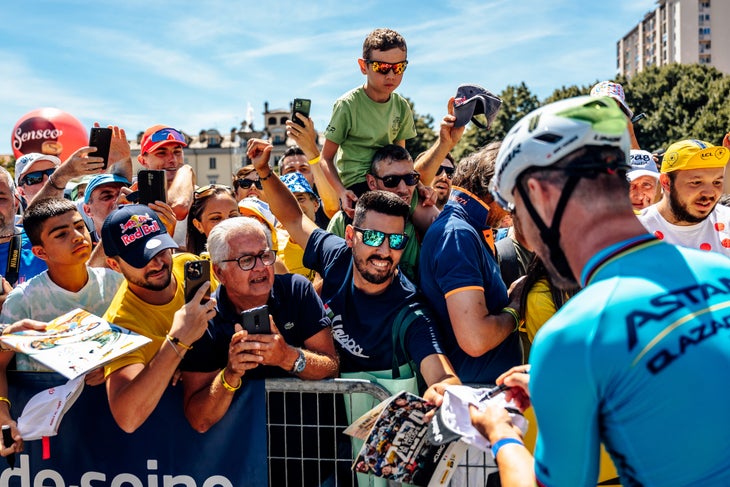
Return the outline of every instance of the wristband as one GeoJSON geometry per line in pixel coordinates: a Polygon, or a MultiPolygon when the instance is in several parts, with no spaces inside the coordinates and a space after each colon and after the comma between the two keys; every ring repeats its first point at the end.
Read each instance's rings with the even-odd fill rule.
{"type": "Polygon", "coordinates": [[[224,375],[226,368],[222,369],[219,375],[220,380],[223,386],[226,390],[230,392],[234,392],[241,388],[242,384],[242,379],[239,379],[239,385],[235,387],[227,383],[225,379],[224,375]]]}
{"type": "Polygon", "coordinates": [[[191,350],[193,347],[182,342],[176,337],[174,337],[168,334],[166,337],[172,344],[180,346],[186,350],[191,350]]]}
{"type": "Polygon", "coordinates": [[[510,444],[517,444],[524,447],[524,443],[520,440],[515,438],[503,438],[492,444],[491,449],[496,462],[498,451],[504,446],[510,444]]]}
{"type": "Polygon", "coordinates": [[[510,314],[514,319],[515,321],[515,327],[513,331],[514,332],[518,331],[518,330],[520,326],[520,317],[518,313],[515,308],[509,307],[503,307],[502,312],[510,314]]]}
{"type": "Polygon", "coordinates": [[[319,163],[320,161],[320,155],[317,155],[316,157],[308,161],[308,164],[311,165],[315,165],[319,163]]]}
{"type": "Polygon", "coordinates": [[[3,402],[7,403],[9,410],[11,407],[11,401],[6,397],[4,397],[0,396],[0,402],[3,402]]]}
{"type": "Polygon", "coordinates": [[[259,174],[259,180],[261,181],[265,181],[269,179],[273,174],[273,172],[270,168],[270,170],[266,177],[261,177],[259,174]]]}
{"type": "Polygon", "coordinates": [[[53,178],[53,172],[49,177],[48,181],[51,186],[57,190],[61,191],[65,190],[65,187],[60,187],[55,184],[53,178]]]}

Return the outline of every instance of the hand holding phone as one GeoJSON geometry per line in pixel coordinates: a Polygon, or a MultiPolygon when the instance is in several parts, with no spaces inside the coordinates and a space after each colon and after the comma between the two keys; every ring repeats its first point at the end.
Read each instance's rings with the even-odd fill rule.
{"type": "Polygon", "coordinates": [[[148,170],[144,169],[139,171],[137,180],[139,196],[139,203],[147,205],[159,200],[167,203],[166,195],[167,183],[165,170],[148,170]]]}
{"type": "MultiPolygon", "coordinates": [[[[190,261],[185,263],[184,271],[185,279],[184,283],[185,295],[185,301],[186,303],[191,301],[197,292],[204,283],[210,281],[210,262],[207,260],[197,260],[195,261],[190,261]]],[[[210,298],[210,291],[208,290],[200,304],[207,302],[210,298]]]]}
{"type": "Polygon", "coordinates": [[[243,328],[250,334],[271,334],[271,329],[270,325],[268,308],[267,304],[262,306],[243,311],[241,314],[243,328]]]}
{"type": "Polygon", "coordinates": [[[292,121],[303,127],[304,127],[304,123],[295,115],[300,112],[304,117],[309,117],[311,105],[311,100],[307,99],[302,99],[296,98],[293,102],[292,121]]]}
{"type": "Polygon", "coordinates": [[[110,149],[113,132],[111,128],[99,127],[92,127],[90,132],[89,145],[96,148],[96,151],[88,154],[89,157],[99,157],[103,158],[103,168],[106,169],[108,165],[108,160],[110,149]]]}

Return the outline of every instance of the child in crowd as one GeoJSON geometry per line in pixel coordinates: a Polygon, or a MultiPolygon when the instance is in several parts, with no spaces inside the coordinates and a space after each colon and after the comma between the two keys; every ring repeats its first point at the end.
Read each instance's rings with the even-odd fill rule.
{"type": "Polygon", "coordinates": [[[399,33],[389,29],[377,29],[368,35],[363,44],[363,56],[358,62],[362,74],[366,76],[365,84],[346,93],[335,102],[331,119],[326,130],[326,140],[321,153],[321,160],[328,179],[337,192],[344,210],[352,210],[357,197],[368,190],[366,179],[375,150],[388,144],[405,145],[405,140],[415,137],[416,133],[412,111],[408,102],[394,91],[400,84],[408,62],[406,41],[399,33]],[[333,166],[337,154],[337,168],[333,166]]]}

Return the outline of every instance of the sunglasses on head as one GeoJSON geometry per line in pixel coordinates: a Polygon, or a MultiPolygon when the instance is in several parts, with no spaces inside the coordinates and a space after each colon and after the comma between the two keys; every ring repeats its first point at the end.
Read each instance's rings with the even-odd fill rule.
{"type": "Polygon", "coordinates": [[[263,190],[262,183],[258,180],[254,180],[242,178],[234,180],[234,187],[242,189],[249,189],[253,184],[259,190],[263,190]]]}
{"type": "Polygon", "coordinates": [[[413,186],[417,185],[420,180],[420,174],[416,172],[417,173],[411,173],[404,175],[390,175],[382,177],[372,174],[374,178],[381,180],[384,186],[388,188],[394,188],[399,186],[400,182],[404,181],[407,186],[413,186]]]}
{"type": "Polygon", "coordinates": [[[441,165],[438,170],[436,174],[437,177],[443,173],[445,173],[447,178],[451,179],[455,170],[455,168],[447,166],[441,165]]]}
{"type": "Polygon", "coordinates": [[[372,71],[382,74],[388,74],[391,70],[397,75],[403,74],[407,66],[408,60],[396,63],[388,63],[379,61],[369,60],[364,61],[371,66],[372,71]]]}
{"type": "Polygon", "coordinates": [[[377,230],[368,229],[364,229],[357,227],[353,227],[354,229],[362,234],[362,240],[364,244],[373,247],[379,247],[384,242],[386,237],[388,238],[388,244],[391,249],[396,250],[402,250],[406,245],[408,241],[408,236],[402,233],[392,234],[385,233],[377,230]]]}
{"type": "Polygon", "coordinates": [[[231,192],[230,188],[228,186],[217,184],[208,184],[210,185],[203,186],[199,188],[194,191],[194,198],[196,199],[203,198],[208,196],[212,193],[219,189],[224,190],[231,192]]]}
{"type": "Polygon", "coordinates": [[[50,168],[45,170],[37,171],[30,172],[26,174],[20,179],[19,183],[21,186],[30,185],[34,185],[38,184],[42,182],[45,176],[49,177],[55,170],[55,168],[50,168]]]}
{"type": "Polygon", "coordinates": [[[151,142],[156,143],[165,141],[172,140],[185,143],[185,139],[181,132],[175,129],[171,128],[164,128],[153,133],[150,137],[151,142]]]}

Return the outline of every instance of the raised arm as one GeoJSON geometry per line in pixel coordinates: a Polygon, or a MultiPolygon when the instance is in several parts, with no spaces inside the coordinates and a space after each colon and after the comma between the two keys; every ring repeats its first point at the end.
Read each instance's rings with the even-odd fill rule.
{"type": "Polygon", "coordinates": [[[304,215],[295,197],[281,181],[269,165],[270,154],[273,147],[268,141],[257,139],[250,139],[247,146],[247,155],[255,167],[267,196],[268,203],[271,210],[287,231],[294,242],[304,248],[307,243],[312,232],[318,228],[316,224],[304,215]]]}
{"type": "Polygon", "coordinates": [[[430,185],[446,156],[455,146],[459,141],[464,133],[465,127],[453,127],[456,120],[454,113],[454,97],[449,99],[447,107],[449,113],[443,117],[440,127],[439,136],[435,143],[421,155],[418,157],[414,163],[415,168],[419,173],[424,184],[430,185]]]}

